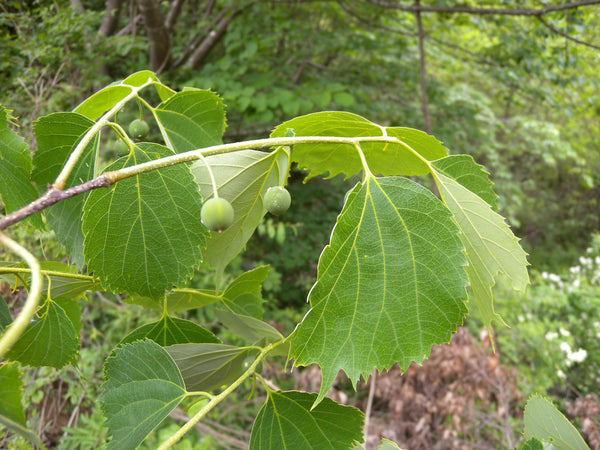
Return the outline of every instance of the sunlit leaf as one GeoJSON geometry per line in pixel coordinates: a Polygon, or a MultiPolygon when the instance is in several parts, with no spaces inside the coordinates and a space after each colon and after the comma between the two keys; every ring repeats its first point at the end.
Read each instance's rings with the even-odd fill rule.
{"type": "Polygon", "coordinates": [[[537,395],[530,398],[527,403],[524,414],[524,435],[526,439],[535,438],[541,441],[550,443],[558,449],[565,450],[577,450],[590,449],[574,426],[559,412],[553,404],[543,397],[537,395]]]}
{"type": "Polygon", "coordinates": [[[21,379],[21,371],[19,367],[16,363],[5,363],[0,366],[0,424],[6,427],[11,431],[19,434],[41,448],[45,448],[35,433],[27,427],[21,398],[23,390],[23,383],[21,379]]]}
{"type": "MultiPolygon", "coordinates": [[[[346,137],[387,136],[397,137],[426,159],[433,160],[446,156],[448,151],[433,137],[419,130],[398,127],[388,128],[380,126],[360,116],[345,112],[319,112],[295,118],[280,125],[271,133],[271,137],[283,137],[288,129],[293,129],[295,136],[323,136],[346,137]]],[[[343,172],[347,177],[364,169],[357,148],[348,144],[297,144],[292,147],[292,160],[297,162],[300,167],[309,171],[309,178],[326,172],[330,178],[343,172]]],[[[371,172],[375,174],[390,175],[421,175],[429,172],[428,166],[405,145],[389,143],[363,142],[361,146],[371,172]]]]}
{"type": "Polygon", "coordinates": [[[498,273],[504,273],[511,281],[514,288],[523,291],[529,282],[527,267],[526,253],[522,249],[503,217],[493,211],[488,203],[480,197],[454,180],[437,171],[434,171],[443,201],[451,212],[461,232],[460,237],[466,250],[466,255],[470,265],[466,268],[474,300],[486,326],[490,327],[492,320],[497,320],[503,323],[501,317],[494,311],[492,288],[498,273]]]}
{"type": "Polygon", "coordinates": [[[182,377],[176,365],[166,351],[153,341],[145,340],[117,347],[105,363],[105,380],[100,398],[111,440],[108,444],[107,450],[120,450],[135,449],[143,440],[181,401],[185,395],[185,389],[182,377]]]}
{"type": "MultiPolygon", "coordinates": [[[[226,265],[237,255],[241,252],[259,224],[265,212],[262,200],[262,196],[270,186],[283,185],[287,179],[289,164],[289,155],[286,149],[282,147],[270,153],[248,150],[211,156],[206,159],[214,173],[218,190],[220,196],[228,200],[234,208],[234,223],[227,229],[220,233],[211,232],[211,236],[207,244],[205,255],[206,261],[216,268],[218,273],[222,273],[226,265]]],[[[209,175],[203,163],[199,161],[192,166],[192,170],[200,187],[203,196],[206,200],[214,194],[209,175]]]]}
{"type": "Polygon", "coordinates": [[[185,381],[185,385],[188,391],[211,391],[227,385],[241,376],[246,369],[244,362],[246,358],[257,354],[258,350],[254,348],[238,347],[221,344],[180,344],[165,348],[176,363],[185,381]]]}
{"type": "MultiPolygon", "coordinates": [[[[85,254],[89,272],[102,281],[103,286],[107,289],[159,299],[171,288],[192,276],[194,267],[200,263],[207,232],[200,222],[201,199],[192,175],[186,165],[177,165],[146,173],[120,181],[109,189],[92,191],[85,205],[83,220],[83,229],[85,237],[85,254]]],[[[173,154],[167,148],[154,144],[142,143],[135,147],[135,151],[111,164],[106,170],[114,170],[173,154]]]]}
{"type": "Polygon", "coordinates": [[[141,326],[127,335],[121,342],[121,344],[130,343],[137,340],[150,339],[163,347],[177,344],[190,343],[220,343],[220,341],[214,334],[202,327],[190,321],[168,316],[164,316],[158,321],[141,326]]]}
{"type": "Polygon", "coordinates": [[[498,197],[493,188],[493,184],[489,178],[489,174],[484,167],[476,163],[470,155],[451,155],[433,162],[435,168],[446,176],[455,180],[463,186],[476,194],[487,202],[494,211],[498,209],[496,201],[498,197]]]}
{"type": "Polygon", "coordinates": [[[309,295],[311,308],[292,335],[290,355],[297,365],[320,364],[323,380],[318,398],[319,402],[332,385],[339,370],[343,369],[355,385],[361,375],[367,379],[373,368],[387,369],[397,362],[404,369],[413,361],[419,363],[429,355],[432,345],[447,342],[466,314],[466,262],[456,226],[451,220],[450,212],[433,194],[418,184],[401,177],[374,178],[369,176],[364,183],[359,183],[349,194],[332,234],[330,243],[321,254],[316,282],[309,295]]]}
{"type": "Polygon", "coordinates": [[[396,443],[387,439],[383,438],[382,439],[380,445],[378,446],[378,450],[401,450],[396,443]]]}
{"type": "Polygon", "coordinates": [[[130,75],[121,82],[123,84],[137,87],[141,86],[146,83],[149,79],[155,81],[153,85],[162,101],[166,100],[177,92],[167,86],[161,83],[157,76],[152,72],[148,70],[143,70],[130,75]]]}
{"type": "MultiPolygon", "coordinates": [[[[32,161],[26,144],[22,137],[20,136],[8,126],[10,118],[9,111],[0,105],[0,198],[4,205],[7,214],[12,212],[26,205],[37,198],[38,194],[31,181],[32,161]]],[[[36,214],[29,219],[38,228],[42,228],[43,224],[40,214],[36,214]]]]}
{"type": "Polygon", "coordinates": [[[223,102],[219,96],[212,91],[206,90],[189,89],[175,94],[156,108],[155,113],[164,138],[170,148],[177,153],[222,144],[222,137],[225,127],[225,115],[223,102]]]}
{"type": "Polygon", "coordinates": [[[318,395],[302,392],[290,391],[286,392],[274,391],[269,390],[267,400],[259,412],[254,423],[250,439],[250,448],[259,450],[276,449],[292,449],[297,450],[328,449],[337,450],[353,448],[354,442],[363,442],[362,428],[364,419],[363,413],[354,407],[344,406],[326,398],[315,407],[311,409],[318,395]]]}
{"type": "Polygon", "coordinates": [[[131,94],[132,90],[130,87],[119,85],[112,85],[106,87],[89,97],[74,109],[74,112],[82,115],[94,121],[101,117],[105,113],[116,105],[120,101],[124,99],[127,95],[131,94]]]}
{"type": "Polygon", "coordinates": [[[146,70],[132,74],[120,82],[116,82],[102,89],[89,97],[76,107],[74,111],[95,121],[130,94],[132,91],[131,87],[138,87],[144,84],[150,79],[157,82],[154,85],[160,97],[163,101],[173,95],[174,91],[161,83],[153,72],[146,70]]]}
{"type": "Polygon", "coordinates": [[[19,339],[6,355],[7,359],[18,361],[23,364],[35,367],[48,366],[59,368],[74,361],[77,356],[79,348],[79,338],[76,328],[63,308],[56,301],[48,300],[39,310],[36,317],[29,324],[19,339]]]}
{"type": "MultiPolygon", "coordinates": [[[[48,184],[53,183],[59,174],[73,149],[88,131],[94,122],[80,114],[72,113],[54,113],[39,119],[33,124],[38,148],[33,157],[34,167],[32,177],[41,190],[45,190],[48,184]]],[[[66,247],[73,262],[80,268],[83,264],[83,235],[81,229],[81,218],[83,206],[88,194],[82,194],[62,201],[52,206],[46,210],[46,216],[51,227],[56,233],[58,239],[66,247]]],[[[95,168],[99,143],[99,135],[96,135],[86,147],[84,152],[76,164],[73,171],[67,180],[65,187],[71,187],[92,179],[95,175],[95,168]]]]}

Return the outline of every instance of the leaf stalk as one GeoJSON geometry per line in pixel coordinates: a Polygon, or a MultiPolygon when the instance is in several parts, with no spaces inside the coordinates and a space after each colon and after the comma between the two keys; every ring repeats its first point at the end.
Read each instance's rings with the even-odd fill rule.
{"type": "Polygon", "coordinates": [[[41,271],[39,263],[35,257],[23,247],[18,244],[0,231],[0,243],[6,246],[14,253],[23,259],[29,265],[31,272],[31,282],[28,296],[22,310],[14,321],[6,330],[4,334],[0,339],[0,358],[2,358],[12,347],[23,333],[37,309],[41,294],[43,284],[41,271]]]}

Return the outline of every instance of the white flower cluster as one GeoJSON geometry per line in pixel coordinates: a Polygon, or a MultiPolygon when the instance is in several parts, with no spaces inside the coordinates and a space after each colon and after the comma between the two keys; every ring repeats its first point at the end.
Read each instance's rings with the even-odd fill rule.
{"type": "Polygon", "coordinates": [[[561,290],[564,289],[569,293],[580,287],[583,279],[592,286],[600,286],[600,256],[593,256],[595,249],[589,248],[585,251],[588,256],[583,256],[579,257],[579,265],[574,266],[569,268],[569,273],[567,277],[562,277],[556,274],[546,272],[542,272],[541,276],[545,280],[547,280],[552,288],[561,290]]]}
{"type": "Polygon", "coordinates": [[[565,353],[567,358],[567,364],[570,365],[575,362],[582,362],[586,359],[587,355],[587,351],[584,349],[579,349],[574,353],[567,342],[561,342],[560,347],[565,353]]]}

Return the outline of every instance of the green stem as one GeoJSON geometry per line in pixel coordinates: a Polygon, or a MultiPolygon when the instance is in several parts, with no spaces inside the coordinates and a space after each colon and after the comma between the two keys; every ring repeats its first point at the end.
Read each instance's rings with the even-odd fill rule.
{"type": "MultiPolygon", "coordinates": [[[[99,280],[87,275],[65,272],[50,270],[45,270],[41,269],[40,273],[45,276],[56,276],[60,277],[76,279],[81,281],[98,282],[99,280]]],[[[31,268],[12,267],[0,266],[0,274],[9,273],[14,273],[12,274],[20,273],[27,274],[31,273],[31,268]]]]}
{"type": "Polygon", "coordinates": [[[218,198],[218,191],[216,182],[212,169],[209,164],[205,157],[201,154],[199,154],[199,159],[203,162],[207,169],[211,182],[213,190],[213,196],[214,198],[218,198]]]}
{"type": "Polygon", "coordinates": [[[148,78],[148,81],[139,87],[124,85],[131,88],[131,93],[118,102],[107,112],[89,129],[70,155],[62,170],[53,184],[53,187],[59,190],[64,189],[67,180],[84,151],[86,147],[96,134],[100,132],[102,128],[109,124],[111,118],[131,99],[137,97],[139,91],[155,82],[148,78]]]}
{"type": "Polygon", "coordinates": [[[363,179],[365,179],[373,176],[371,172],[365,157],[364,153],[361,148],[360,143],[355,143],[355,147],[357,150],[361,160],[362,166],[363,164],[364,175],[363,179]]]}
{"type": "Polygon", "coordinates": [[[166,450],[170,448],[176,443],[197,423],[210,411],[230,394],[245,380],[253,374],[255,369],[265,356],[272,350],[281,344],[284,341],[280,341],[270,344],[266,347],[262,348],[260,353],[249,368],[236,380],[217,396],[212,397],[208,404],[206,405],[174,434],[159,447],[158,450],[166,450]]]}
{"type": "Polygon", "coordinates": [[[27,299],[23,308],[17,317],[7,329],[4,334],[0,339],[0,359],[4,356],[17,341],[23,333],[37,309],[42,289],[42,277],[39,263],[35,257],[24,248],[4,234],[0,231],[0,243],[6,246],[14,253],[26,261],[31,271],[31,282],[27,299]]]}
{"type": "MultiPolygon", "coordinates": [[[[386,142],[406,145],[397,138],[385,136],[361,137],[350,138],[344,137],[322,136],[310,136],[306,137],[293,137],[269,138],[218,145],[201,149],[193,150],[132,166],[123,168],[112,172],[107,172],[103,175],[112,184],[123,179],[158,169],[187,162],[192,162],[201,159],[201,156],[207,156],[228,153],[243,150],[282,146],[290,146],[302,144],[340,144],[355,145],[362,142],[386,142]]],[[[407,146],[411,151],[416,152],[407,146]]]]}
{"type": "Polygon", "coordinates": [[[129,149],[135,144],[133,142],[121,125],[115,122],[108,122],[107,125],[113,129],[118,136],[120,138],[126,143],[129,149]]]}

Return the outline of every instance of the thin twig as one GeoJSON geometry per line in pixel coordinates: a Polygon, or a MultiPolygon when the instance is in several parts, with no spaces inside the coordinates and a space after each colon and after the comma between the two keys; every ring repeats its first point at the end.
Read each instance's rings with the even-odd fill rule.
{"type": "Polygon", "coordinates": [[[364,431],[364,441],[366,447],[368,442],[369,425],[373,402],[376,385],[377,369],[374,369],[371,375],[370,380],[370,386],[368,398],[366,408],[365,414],[364,431]]]}

